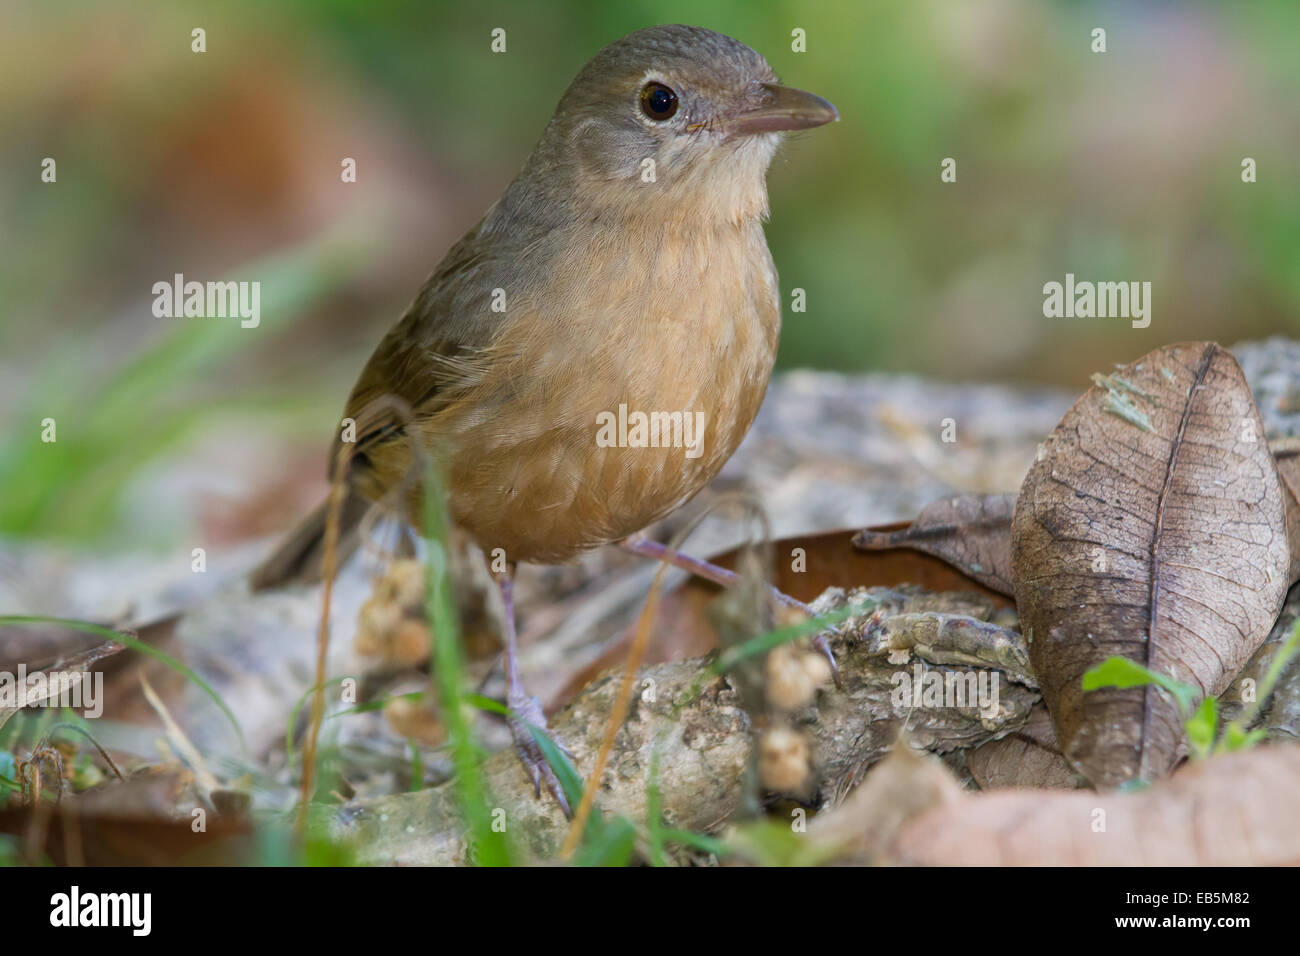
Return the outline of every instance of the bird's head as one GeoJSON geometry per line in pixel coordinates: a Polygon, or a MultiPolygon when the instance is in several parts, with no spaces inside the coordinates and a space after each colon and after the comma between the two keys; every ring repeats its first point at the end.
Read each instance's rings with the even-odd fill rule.
{"type": "Polygon", "coordinates": [[[660,211],[671,210],[684,221],[738,221],[767,214],[765,174],[783,133],[817,126],[839,119],[834,106],[816,95],[781,85],[763,56],[733,38],[705,29],[671,24],[639,30],[607,46],[585,65],[563,96],[526,173],[551,175],[561,168],[569,201],[600,214],[639,215],[658,205],[660,211]]]}

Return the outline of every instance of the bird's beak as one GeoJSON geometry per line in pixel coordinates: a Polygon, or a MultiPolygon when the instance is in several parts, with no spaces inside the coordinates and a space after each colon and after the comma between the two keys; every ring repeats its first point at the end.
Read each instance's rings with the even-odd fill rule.
{"type": "Polygon", "coordinates": [[[759,133],[802,130],[819,126],[839,119],[837,109],[826,100],[806,91],[774,84],[762,84],[767,97],[762,106],[737,114],[726,127],[732,135],[750,135],[759,133]]]}

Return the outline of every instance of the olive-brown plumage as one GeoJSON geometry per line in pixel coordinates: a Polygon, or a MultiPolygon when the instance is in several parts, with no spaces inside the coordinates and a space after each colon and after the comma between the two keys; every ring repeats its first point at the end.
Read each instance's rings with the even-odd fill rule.
{"type": "MultiPolygon", "coordinates": [[[[635,32],[600,51],[572,81],[524,168],[480,222],[457,242],[371,357],[349,396],[343,417],[356,420],[347,518],[356,521],[366,502],[387,502],[418,517],[418,475],[412,475],[412,440],[433,452],[444,469],[450,514],[486,551],[502,548],[510,562],[554,563],[633,534],[690,498],[716,474],[744,437],[762,400],[775,359],[780,323],[778,279],[761,227],[768,210],[765,176],[782,132],[835,120],[834,107],[817,97],[781,86],[763,58],[742,43],[715,32],[686,26],[661,26],[635,32]],[[637,412],[703,413],[704,432],[697,453],[682,447],[604,447],[597,442],[599,416],[621,406],[637,412]],[[389,398],[411,410],[405,421],[389,398]]],[[[256,574],[262,587],[311,570],[323,523],[320,511],[256,574]]]]}

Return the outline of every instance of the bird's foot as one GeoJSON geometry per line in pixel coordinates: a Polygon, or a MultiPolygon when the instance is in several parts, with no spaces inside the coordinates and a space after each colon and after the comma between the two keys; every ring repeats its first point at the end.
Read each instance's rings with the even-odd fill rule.
{"type": "Polygon", "coordinates": [[[815,635],[811,642],[813,647],[824,655],[830,666],[831,674],[837,689],[842,690],[843,686],[842,678],[830,643],[824,632],[815,635]]]}
{"type": "MultiPolygon", "coordinates": [[[[842,678],[829,640],[824,630],[813,635],[811,639],[811,644],[813,648],[824,656],[830,667],[831,675],[837,689],[843,690],[842,678]]],[[[773,592],[779,599],[784,598],[784,603],[806,615],[810,619],[816,616],[809,606],[773,588],[773,592]]]]}
{"type": "MultiPolygon", "coordinates": [[[[638,534],[623,540],[619,544],[626,550],[644,557],[665,562],[703,579],[711,581],[725,588],[735,588],[739,582],[739,576],[735,572],[687,555],[672,548],[638,534]]],[[[824,633],[819,633],[812,638],[812,644],[829,662],[836,687],[842,689],[842,679],[830,643],[824,633]]],[[[815,616],[810,606],[768,584],[769,591],[778,604],[800,611],[810,618],[815,616]]]]}
{"type": "Polygon", "coordinates": [[[512,689],[508,696],[510,715],[508,719],[515,751],[526,773],[534,786],[535,793],[539,798],[543,783],[552,795],[567,818],[572,818],[572,811],[559,780],[548,762],[529,725],[547,736],[565,756],[574,761],[573,754],[560,742],[556,740],[547,726],[539,698],[512,689]]]}

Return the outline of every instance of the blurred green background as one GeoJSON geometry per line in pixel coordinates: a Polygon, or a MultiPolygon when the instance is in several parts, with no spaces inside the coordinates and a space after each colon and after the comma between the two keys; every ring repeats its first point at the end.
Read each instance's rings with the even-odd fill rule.
{"type": "Polygon", "coordinates": [[[480,216],[519,168],[574,72],[606,42],[654,22],[691,22],[733,35],[763,53],[785,80],[833,100],[843,122],[792,139],[769,174],[773,215],[767,231],[784,290],[807,289],[807,313],[786,315],[781,366],[916,372],[945,379],[1045,382],[1081,390],[1089,373],[1175,340],[1210,337],[1225,342],[1294,330],[1300,309],[1300,8],[1294,0],[1242,3],[1054,3],[1031,0],[528,2],[423,3],[328,0],[131,2],[18,0],[0,6],[0,535],[115,547],[172,546],[184,540],[235,541],[283,527],[323,495],[323,456],[344,397],[368,353],[451,243],[480,216]],[[1045,319],[1041,286],[1070,272],[1082,279],[1151,281],[1154,320],[1142,331],[1119,319],[1045,319]],[[262,323],[153,317],[151,285],[174,275],[262,282],[262,323]],[[359,182],[340,183],[341,158],[357,159],[359,182]],[[1107,53],[1089,51],[1094,26],[1107,29],[1107,53]],[[42,158],[57,159],[57,183],[40,182],[42,158]],[[957,183],[940,182],[942,158],[957,159],[957,183]],[[1258,183],[1240,181],[1244,156],[1258,161],[1258,183]],[[491,53],[490,32],[507,30],[507,53],[491,53]],[[192,28],[206,29],[206,53],[191,53],[192,28]],[[41,442],[41,421],[55,419],[58,442],[41,442]],[[807,52],[791,51],[792,29],[806,30],[807,52]]]}

